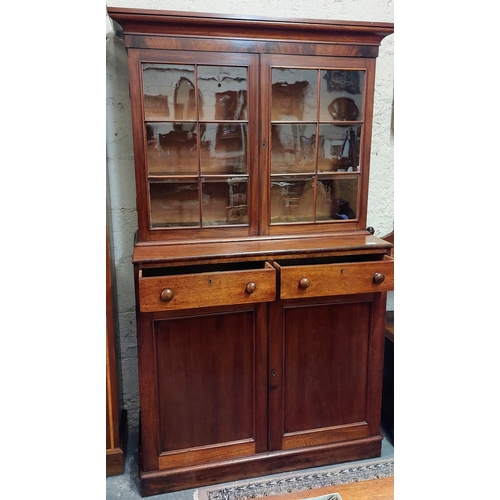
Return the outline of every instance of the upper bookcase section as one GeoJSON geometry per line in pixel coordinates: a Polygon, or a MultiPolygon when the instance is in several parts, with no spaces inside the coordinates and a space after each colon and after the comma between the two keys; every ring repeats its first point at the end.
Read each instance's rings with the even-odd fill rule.
{"type": "Polygon", "coordinates": [[[138,219],[137,243],[202,241],[353,233],[366,234],[368,187],[375,79],[375,62],[382,39],[393,32],[393,24],[387,23],[286,19],[117,8],[109,7],[108,12],[116,31],[124,40],[128,53],[138,219]]]}

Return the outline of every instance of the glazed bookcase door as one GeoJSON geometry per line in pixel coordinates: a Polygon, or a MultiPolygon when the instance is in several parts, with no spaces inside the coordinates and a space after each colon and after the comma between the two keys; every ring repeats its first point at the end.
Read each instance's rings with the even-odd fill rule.
{"type": "Polygon", "coordinates": [[[213,238],[231,236],[249,236],[257,233],[258,227],[256,194],[258,169],[255,159],[257,120],[257,56],[244,54],[224,54],[145,50],[130,51],[136,65],[131,74],[131,88],[132,100],[135,104],[133,112],[135,143],[144,147],[136,147],[136,181],[138,188],[139,240],[175,240],[188,238],[213,238]]]}
{"type": "Polygon", "coordinates": [[[264,55],[262,59],[261,77],[263,84],[262,108],[263,126],[261,157],[262,168],[266,173],[262,189],[266,194],[268,202],[261,207],[262,234],[277,234],[318,232],[363,229],[366,224],[366,201],[368,185],[372,108],[368,89],[372,88],[373,65],[371,60],[354,58],[312,57],[264,55]]]}

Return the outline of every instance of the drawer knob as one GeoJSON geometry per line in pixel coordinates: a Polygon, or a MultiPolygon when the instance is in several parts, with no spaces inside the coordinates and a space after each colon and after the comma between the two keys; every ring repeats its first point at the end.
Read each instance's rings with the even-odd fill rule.
{"type": "Polygon", "coordinates": [[[255,282],[251,282],[247,284],[246,288],[246,292],[250,295],[255,292],[256,288],[256,284],[255,282]]]}
{"type": "Polygon", "coordinates": [[[302,278],[299,283],[299,285],[302,289],[306,289],[306,288],[310,287],[311,283],[309,279],[307,278],[302,278]]]}
{"type": "Polygon", "coordinates": [[[172,290],[167,288],[168,289],[165,289],[161,292],[160,297],[162,301],[168,302],[172,300],[174,296],[174,294],[172,290]]]}
{"type": "Polygon", "coordinates": [[[382,273],[375,273],[373,279],[374,282],[379,284],[383,282],[385,279],[385,275],[382,273]]]}

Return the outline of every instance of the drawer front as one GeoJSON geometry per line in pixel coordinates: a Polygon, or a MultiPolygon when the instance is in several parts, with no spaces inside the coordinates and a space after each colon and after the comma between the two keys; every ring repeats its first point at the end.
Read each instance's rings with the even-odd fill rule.
{"type": "Polygon", "coordinates": [[[274,267],[266,262],[262,269],[210,272],[153,277],[143,277],[139,273],[139,299],[141,312],[157,312],[174,310],[273,301],[276,297],[276,271],[274,267]]]}
{"type": "Polygon", "coordinates": [[[280,297],[284,299],[365,293],[390,291],[394,289],[394,263],[392,258],[384,255],[384,260],[367,262],[324,264],[316,265],[282,266],[276,265],[280,270],[280,297]]]}

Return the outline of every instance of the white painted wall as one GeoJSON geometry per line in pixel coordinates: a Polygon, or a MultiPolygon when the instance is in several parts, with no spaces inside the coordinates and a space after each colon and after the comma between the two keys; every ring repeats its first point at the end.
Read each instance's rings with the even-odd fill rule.
{"type": "MultiPolygon", "coordinates": [[[[108,218],[115,269],[119,339],[118,351],[123,385],[123,403],[129,417],[129,430],[137,431],[139,409],[134,286],[131,260],[134,236],[137,229],[137,218],[135,196],[135,187],[127,58],[123,42],[115,36],[108,18],[106,24],[106,86],[106,129],[108,209],[108,218]]],[[[108,0],[107,6],[252,15],[273,17],[388,22],[394,22],[394,9],[393,0],[317,0],[311,3],[300,0],[241,0],[234,2],[210,0],[108,0]]],[[[374,227],[376,236],[384,236],[393,230],[394,216],[394,159],[393,135],[391,128],[394,74],[394,34],[383,39],[377,61],[373,133],[368,211],[368,225],[374,227]]],[[[387,310],[394,310],[393,293],[389,293],[387,310]]]]}

